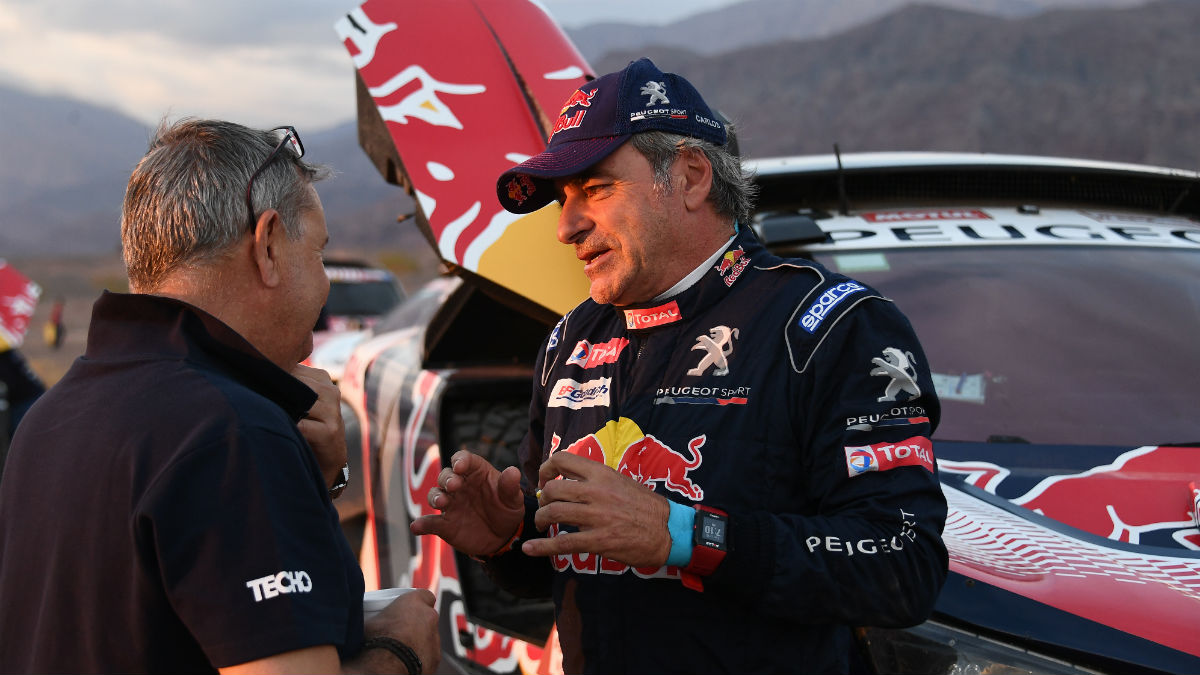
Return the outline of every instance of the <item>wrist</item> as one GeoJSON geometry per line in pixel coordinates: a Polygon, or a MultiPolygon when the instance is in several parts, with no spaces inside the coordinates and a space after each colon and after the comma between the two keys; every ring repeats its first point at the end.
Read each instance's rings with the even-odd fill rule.
{"type": "Polygon", "coordinates": [[[412,648],[400,641],[386,636],[376,636],[367,639],[363,645],[362,652],[371,649],[388,652],[403,664],[409,675],[421,675],[423,671],[423,664],[412,648]]]}
{"type": "Polygon", "coordinates": [[[350,477],[348,462],[335,471],[333,481],[330,485],[328,492],[331,499],[335,499],[341,495],[344,490],[348,485],[350,477]]]}
{"type": "Polygon", "coordinates": [[[696,512],[693,508],[671,501],[669,503],[670,511],[668,519],[668,529],[671,540],[671,545],[666,564],[679,567],[688,565],[692,557],[694,523],[696,512]]]}
{"type": "Polygon", "coordinates": [[[525,520],[522,520],[513,535],[501,546],[490,554],[476,556],[472,554],[471,558],[479,562],[485,563],[489,560],[505,554],[511,551],[519,540],[523,532],[525,524],[525,520]]]}

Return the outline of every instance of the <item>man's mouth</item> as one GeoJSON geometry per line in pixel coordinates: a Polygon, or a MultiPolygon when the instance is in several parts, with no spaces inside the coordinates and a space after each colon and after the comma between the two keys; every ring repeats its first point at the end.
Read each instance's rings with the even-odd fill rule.
{"type": "Polygon", "coordinates": [[[577,251],[577,258],[585,263],[585,271],[595,267],[603,261],[611,251],[611,249],[598,249],[600,250],[582,251],[577,251]]]}

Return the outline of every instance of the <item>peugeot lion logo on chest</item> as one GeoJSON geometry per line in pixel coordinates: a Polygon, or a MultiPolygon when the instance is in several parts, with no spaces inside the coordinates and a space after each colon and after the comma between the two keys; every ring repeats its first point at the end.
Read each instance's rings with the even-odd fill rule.
{"type": "Polygon", "coordinates": [[[717,326],[710,329],[707,335],[698,336],[692,350],[704,350],[705,354],[697,366],[687,371],[687,375],[694,376],[704,375],[707,370],[715,366],[713,376],[724,376],[729,374],[728,360],[733,351],[733,342],[739,335],[739,329],[725,326],[717,326]]]}

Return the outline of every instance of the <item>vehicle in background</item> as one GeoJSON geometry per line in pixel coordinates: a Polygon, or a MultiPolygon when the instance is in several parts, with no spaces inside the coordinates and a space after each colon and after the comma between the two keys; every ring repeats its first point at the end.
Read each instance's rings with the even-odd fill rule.
{"type": "MultiPolygon", "coordinates": [[[[1200,367],[1200,172],[1059,158],[945,153],[860,153],[750,161],[762,193],[750,227],[776,253],[807,257],[880,289],[908,315],[923,343],[943,408],[933,442],[949,510],[945,533],[951,572],[930,621],[907,630],[857,629],[859,666],[870,672],[961,673],[1200,672],[1200,491],[1200,423],[1192,393],[1200,367]]],[[[360,142],[386,179],[417,193],[419,226],[458,275],[437,279],[408,297],[352,354],[341,382],[350,448],[361,448],[361,559],[369,587],[424,586],[438,595],[446,667],[463,672],[561,672],[550,601],[517,599],[488,581],[478,564],[433,537],[412,537],[410,520],[433,511],[425,497],[453,452],[470,448],[501,468],[516,463],[516,448],[526,429],[534,356],[559,315],[573,304],[549,292],[567,288],[581,300],[578,268],[558,268],[554,250],[529,248],[539,239],[552,244],[556,204],[523,218],[504,216],[492,196],[498,171],[477,180],[464,167],[482,157],[514,162],[537,148],[505,153],[495,128],[515,129],[497,96],[512,92],[529,128],[544,132],[563,99],[590,70],[534,5],[510,0],[370,0],[338,24],[358,70],[360,142]],[[557,76],[558,96],[538,88],[557,76]],[[516,273],[533,269],[534,284],[516,273]]],[[[876,543],[826,539],[811,544],[863,556],[877,553],[876,543]]],[[[924,415],[924,411],[897,406],[888,419],[924,415]]],[[[877,460],[904,447],[861,448],[877,460]]]]}
{"type": "Polygon", "coordinates": [[[314,328],[313,351],[305,364],[327,370],[335,381],[340,378],[346,361],[354,348],[381,317],[403,300],[404,291],[400,283],[390,271],[356,260],[334,259],[325,261],[325,270],[330,282],[329,294],[314,328]]]}

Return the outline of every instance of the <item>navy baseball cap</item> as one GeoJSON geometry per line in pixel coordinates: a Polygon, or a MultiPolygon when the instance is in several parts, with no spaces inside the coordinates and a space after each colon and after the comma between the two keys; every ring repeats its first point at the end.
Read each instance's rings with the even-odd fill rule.
{"type": "Polygon", "coordinates": [[[530,213],[554,201],[553,179],[577,174],[604,159],[636,133],[657,130],[705,140],[723,146],[727,140],[725,124],[708,106],[694,87],[681,76],[660,71],[649,59],[643,58],[632,62],[623,70],[608,74],[584,84],[566,100],[552,129],[546,150],[503,173],[497,183],[497,195],[502,206],[511,213],[530,213]]]}

